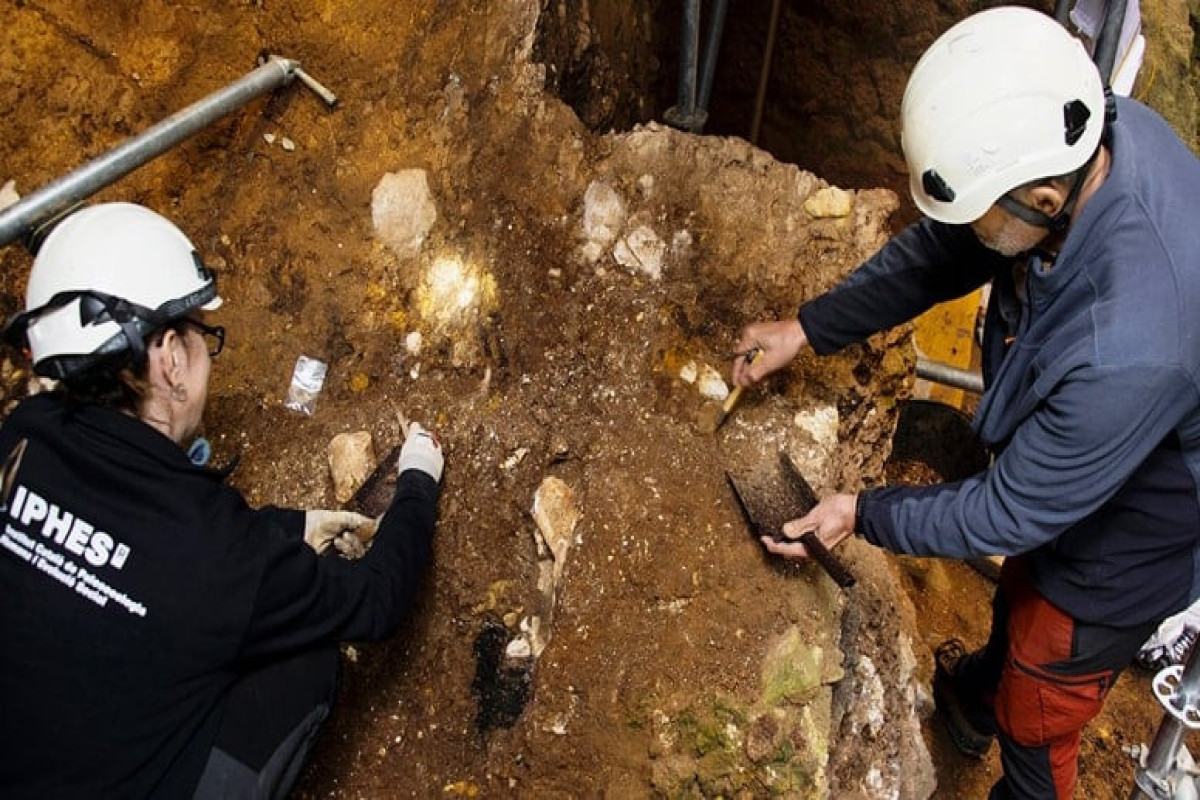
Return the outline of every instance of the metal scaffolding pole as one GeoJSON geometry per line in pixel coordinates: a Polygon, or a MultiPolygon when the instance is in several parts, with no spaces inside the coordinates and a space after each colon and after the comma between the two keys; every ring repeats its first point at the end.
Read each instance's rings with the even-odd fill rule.
{"type": "Polygon", "coordinates": [[[298,62],[271,55],[263,64],[237,81],[174,114],[138,135],[129,138],[112,150],[42,187],[0,213],[0,247],[31,233],[77,203],[128,174],[254,98],[298,78],[332,108],[337,97],[301,70],[298,62]]]}

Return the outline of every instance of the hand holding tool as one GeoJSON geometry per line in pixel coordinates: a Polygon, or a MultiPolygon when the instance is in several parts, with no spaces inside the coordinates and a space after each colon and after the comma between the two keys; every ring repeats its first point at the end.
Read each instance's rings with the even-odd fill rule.
{"type": "MultiPolygon", "coordinates": [[[[720,407],[713,413],[701,414],[700,428],[705,432],[715,433],[725,421],[740,398],[745,387],[738,385],[733,388],[720,407]]],[[[756,347],[744,353],[734,353],[734,357],[745,357],[748,363],[752,363],[762,351],[756,347]]]]}
{"type": "Polygon", "coordinates": [[[444,464],[444,458],[440,444],[434,435],[414,421],[407,426],[405,441],[400,451],[396,472],[402,473],[407,469],[417,469],[431,476],[435,481],[440,482],[444,464]]]}
{"type": "Polygon", "coordinates": [[[319,555],[323,555],[332,547],[346,557],[357,558],[363,555],[377,528],[377,520],[355,512],[314,509],[305,512],[304,541],[319,555]]]}
{"type": "Polygon", "coordinates": [[[728,471],[725,476],[755,536],[767,536],[777,542],[798,541],[805,546],[807,554],[826,571],[839,587],[848,588],[855,584],[855,577],[823,543],[814,531],[806,532],[796,540],[791,540],[782,533],[785,522],[805,515],[817,505],[818,500],[814,491],[785,453],[780,451],[778,465],[742,475],[736,479],[728,471]]]}

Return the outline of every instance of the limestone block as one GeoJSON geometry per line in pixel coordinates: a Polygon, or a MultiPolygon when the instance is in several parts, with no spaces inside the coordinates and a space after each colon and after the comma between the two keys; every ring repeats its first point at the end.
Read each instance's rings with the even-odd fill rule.
{"type": "Polygon", "coordinates": [[[644,274],[652,279],[657,280],[661,278],[663,262],[666,251],[666,245],[650,227],[643,224],[616,243],[613,254],[616,261],[625,267],[644,274]]]}
{"type": "Polygon", "coordinates": [[[339,503],[346,503],[362,485],[375,468],[377,462],[373,448],[372,436],[367,430],[354,433],[345,433],[335,436],[329,446],[329,462],[335,497],[339,503]]]}
{"type": "Polygon", "coordinates": [[[815,218],[840,218],[848,216],[851,212],[853,207],[853,197],[851,193],[836,187],[826,187],[816,192],[805,201],[804,206],[806,213],[815,218]]]}
{"type": "Polygon", "coordinates": [[[547,587],[552,595],[559,585],[567,556],[573,541],[574,531],[580,515],[575,503],[574,493],[569,485],[557,477],[549,476],[544,479],[536,491],[531,512],[537,525],[539,540],[539,550],[546,549],[553,563],[551,573],[551,586],[547,587]]]}
{"type": "Polygon", "coordinates": [[[408,169],[384,175],[374,189],[372,195],[372,219],[376,233],[383,242],[401,258],[409,258],[417,254],[437,218],[437,208],[431,195],[425,169],[408,169]]]}
{"type": "Polygon", "coordinates": [[[582,251],[586,260],[594,262],[601,256],[618,237],[625,223],[626,213],[625,203],[619,194],[608,184],[599,180],[593,180],[584,194],[583,232],[585,240],[582,251]]]}

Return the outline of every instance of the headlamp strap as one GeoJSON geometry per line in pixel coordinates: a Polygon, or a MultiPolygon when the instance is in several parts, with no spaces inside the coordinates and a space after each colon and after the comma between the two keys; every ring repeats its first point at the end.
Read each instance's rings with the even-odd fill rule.
{"type": "Polygon", "coordinates": [[[1063,205],[1058,213],[1053,217],[1017,201],[1009,191],[997,199],[997,203],[1006,211],[1030,225],[1047,229],[1055,233],[1061,233],[1069,227],[1073,211],[1087,175],[1099,151],[1098,147],[1096,152],[1074,173],[1073,182],[1063,205]]]}
{"type": "Polygon", "coordinates": [[[79,301],[80,326],[85,327],[100,322],[113,321],[119,326],[136,360],[140,360],[146,353],[142,330],[152,330],[167,320],[156,311],[116,296],[92,290],[69,290],[57,293],[41,306],[15,315],[6,327],[5,334],[10,343],[23,344],[28,325],[45,312],[63,307],[75,300],[79,301]]]}

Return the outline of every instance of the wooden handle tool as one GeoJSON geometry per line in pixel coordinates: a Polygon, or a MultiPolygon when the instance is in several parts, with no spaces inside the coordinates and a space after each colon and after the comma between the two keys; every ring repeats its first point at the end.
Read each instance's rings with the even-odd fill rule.
{"type": "MultiPolygon", "coordinates": [[[[744,386],[738,384],[730,393],[722,404],[720,413],[713,428],[714,432],[722,425],[732,410],[739,400],[745,388],[744,386]]],[[[751,364],[761,353],[760,349],[755,348],[745,354],[747,364],[751,364]]]]}

